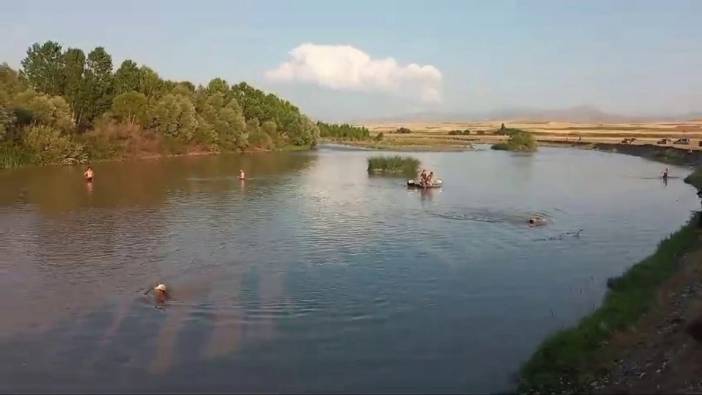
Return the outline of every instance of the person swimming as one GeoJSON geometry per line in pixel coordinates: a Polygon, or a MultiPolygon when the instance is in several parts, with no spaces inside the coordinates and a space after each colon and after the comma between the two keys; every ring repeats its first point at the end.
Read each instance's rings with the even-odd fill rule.
{"type": "Polygon", "coordinates": [[[531,226],[541,226],[546,224],[546,220],[544,218],[537,216],[533,216],[528,219],[528,224],[531,226]]]}
{"type": "Polygon", "coordinates": [[[90,182],[92,182],[94,177],[94,173],[92,168],[89,165],[84,172],[84,177],[85,181],[90,182]]]}
{"type": "Polygon", "coordinates": [[[240,174],[239,179],[241,180],[245,180],[246,176],[245,177],[245,173],[243,169],[240,169],[240,174]]]}

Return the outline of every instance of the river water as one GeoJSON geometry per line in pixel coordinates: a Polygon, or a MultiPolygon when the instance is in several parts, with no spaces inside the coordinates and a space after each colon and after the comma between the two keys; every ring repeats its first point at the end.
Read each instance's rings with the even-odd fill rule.
{"type": "Polygon", "coordinates": [[[606,290],[605,281],[654,251],[659,240],[679,228],[700,205],[693,189],[681,180],[690,170],[673,166],[667,186],[657,177],[665,166],[641,158],[592,151],[544,148],[532,156],[485,150],[458,153],[411,153],[445,180],[443,189],[424,192],[406,189],[403,179],[367,176],[365,159],[377,152],[325,147],[309,152],[209,156],[96,164],[94,185],[83,183],[80,169],[67,167],[27,168],[0,172],[0,392],[99,392],[202,391],[311,392],[493,392],[513,390],[518,369],[547,335],[575,323],[599,304],[606,290]],[[173,299],[158,307],[144,290],[161,281],[170,287],[173,299]],[[531,229],[526,222],[535,212],[547,218],[548,225],[531,229]],[[237,178],[240,167],[251,177],[242,183],[237,178]]]}

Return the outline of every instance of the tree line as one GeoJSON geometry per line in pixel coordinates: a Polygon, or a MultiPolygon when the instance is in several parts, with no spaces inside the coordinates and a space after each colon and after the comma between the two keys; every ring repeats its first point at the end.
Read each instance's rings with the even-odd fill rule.
{"type": "Polygon", "coordinates": [[[290,145],[314,147],[320,134],[320,127],[291,103],[272,94],[268,94],[245,83],[231,84],[220,78],[213,78],[205,87],[186,81],[174,81],[161,78],[156,71],[127,58],[114,70],[111,54],[100,46],[86,54],[79,48],[64,48],[56,42],[48,41],[42,44],[36,43],[29,47],[18,71],[5,64],[0,65],[0,168],[29,162],[39,164],[88,160],[147,153],[181,153],[193,151],[226,151],[256,149],[274,149],[290,145]]]}
{"type": "Polygon", "coordinates": [[[364,127],[359,127],[347,124],[330,124],[322,122],[317,122],[317,126],[320,131],[320,137],[325,138],[329,138],[339,140],[366,140],[370,138],[370,133],[368,129],[364,127]]]}

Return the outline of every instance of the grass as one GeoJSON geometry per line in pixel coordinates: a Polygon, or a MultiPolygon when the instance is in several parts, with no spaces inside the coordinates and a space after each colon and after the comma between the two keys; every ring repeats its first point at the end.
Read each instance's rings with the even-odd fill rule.
{"type": "Polygon", "coordinates": [[[0,145],[0,169],[5,168],[14,168],[26,165],[31,162],[31,158],[29,154],[24,150],[20,149],[19,147],[8,145],[0,145]]]}
{"type": "Polygon", "coordinates": [[[390,157],[381,156],[377,157],[368,158],[368,174],[378,174],[404,176],[411,177],[417,174],[420,162],[415,158],[410,157],[394,156],[390,157]]]}
{"type": "MultiPolygon", "coordinates": [[[[566,392],[589,392],[589,383],[606,373],[608,364],[611,358],[607,358],[606,343],[615,332],[625,330],[637,322],[654,304],[658,287],[676,271],[680,257],[686,252],[699,245],[699,234],[697,229],[698,213],[686,225],[660,243],[655,253],[632,267],[623,275],[611,282],[611,286],[601,307],[581,321],[576,327],[558,332],[547,339],[522,368],[519,392],[559,393],[566,392]]],[[[698,170],[690,182],[702,183],[702,175],[698,170]]]]}
{"type": "Polygon", "coordinates": [[[698,167],[696,170],[687,177],[686,177],[684,181],[689,184],[693,186],[699,190],[702,190],[702,167],[698,167]]]}
{"type": "Polygon", "coordinates": [[[504,129],[505,133],[510,136],[506,142],[498,143],[493,145],[491,149],[497,150],[501,150],[521,152],[533,152],[537,150],[537,143],[533,136],[528,132],[517,129],[504,129]]]}

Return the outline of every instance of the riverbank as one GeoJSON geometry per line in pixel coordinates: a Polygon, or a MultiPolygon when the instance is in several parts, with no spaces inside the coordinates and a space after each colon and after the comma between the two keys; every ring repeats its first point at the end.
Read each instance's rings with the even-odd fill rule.
{"type": "MultiPolygon", "coordinates": [[[[677,393],[702,390],[702,381],[698,373],[702,363],[699,352],[702,347],[684,330],[689,323],[702,315],[702,242],[700,228],[700,213],[696,213],[682,228],[660,243],[655,253],[633,266],[622,276],[608,280],[609,291],[600,307],[580,321],[577,326],[559,332],[549,337],[522,368],[519,391],[523,393],[677,393]]],[[[660,147],[616,147],[605,145],[592,148],[618,152],[688,165],[699,164],[700,155],[666,151],[660,147]]],[[[702,188],[702,170],[697,170],[685,180],[700,192],[702,188]]]]}

